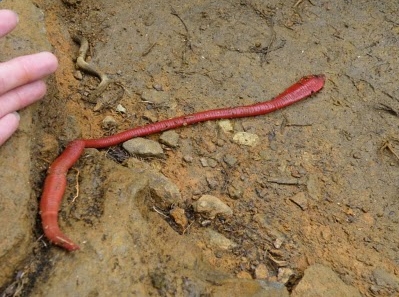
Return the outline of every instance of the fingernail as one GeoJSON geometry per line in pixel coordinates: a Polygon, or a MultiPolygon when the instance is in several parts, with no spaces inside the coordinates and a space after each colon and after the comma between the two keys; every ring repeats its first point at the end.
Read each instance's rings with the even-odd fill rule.
{"type": "Polygon", "coordinates": [[[19,22],[19,15],[14,11],[13,11],[16,17],[16,20],[18,24],[19,22]]]}
{"type": "Polygon", "coordinates": [[[18,112],[14,111],[13,113],[18,120],[20,120],[20,114],[18,112]]]}

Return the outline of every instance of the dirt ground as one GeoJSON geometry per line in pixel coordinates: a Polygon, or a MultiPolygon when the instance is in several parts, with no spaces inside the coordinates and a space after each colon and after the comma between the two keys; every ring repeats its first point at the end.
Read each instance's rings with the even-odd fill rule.
{"type": "MultiPolygon", "coordinates": [[[[225,132],[217,121],[176,129],[179,139],[176,148],[163,144],[164,157],[131,157],[120,147],[97,151],[89,148],[68,175],[68,187],[60,213],[60,228],[81,246],[81,250],[69,254],[45,241],[37,216],[30,219],[31,250],[23,261],[14,263],[13,272],[0,286],[4,296],[103,296],[114,295],[149,296],[344,296],[341,289],[349,296],[399,296],[399,206],[397,181],[399,176],[399,102],[398,71],[399,25],[394,1],[233,1],[170,1],[38,0],[34,3],[43,11],[46,34],[61,65],[49,84],[49,93],[33,115],[32,161],[33,208],[35,212],[48,165],[74,138],[96,138],[167,118],[209,109],[243,105],[269,100],[305,75],[324,73],[327,78],[324,90],[309,99],[265,116],[231,120],[232,130],[225,132]],[[87,102],[99,83],[98,78],[75,68],[79,46],[71,38],[76,34],[86,37],[90,45],[88,61],[109,75],[113,82],[98,98],[100,105],[87,102]],[[215,196],[231,208],[234,214],[208,218],[194,211],[193,204],[204,194],[215,196]],[[331,280],[318,285],[316,278],[305,281],[307,268],[326,266],[338,280],[328,277],[324,269],[317,276],[331,280]],[[232,138],[239,131],[259,136],[255,146],[238,145],[232,138]],[[174,209],[183,210],[188,225],[172,218],[174,209]],[[104,126],[105,116],[112,116],[117,124],[104,126]],[[125,108],[124,112],[116,111],[119,104],[125,108]]],[[[147,137],[158,142],[160,134],[147,137]]]]}

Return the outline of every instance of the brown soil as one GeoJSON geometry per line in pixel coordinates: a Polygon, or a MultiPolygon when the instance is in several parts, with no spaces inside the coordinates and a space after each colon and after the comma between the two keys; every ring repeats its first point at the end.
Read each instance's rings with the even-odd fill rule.
{"type": "MultiPolygon", "coordinates": [[[[397,276],[399,272],[398,187],[399,146],[397,136],[399,91],[396,81],[399,76],[397,52],[399,25],[395,20],[395,1],[302,1],[295,7],[286,1],[169,1],[71,1],[38,0],[37,4],[44,12],[48,36],[60,63],[47,97],[40,106],[35,124],[37,137],[34,181],[38,197],[49,160],[53,160],[68,141],[78,137],[97,138],[151,122],[201,110],[242,105],[268,100],[305,75],[325,73],[328,79],[325,88],[316,96],[268,116],[231,120],[235,130],[257,134],[261,140],[255,147],[240,146],[232,141],[232,134],[222,132],[216,121],[178,129],[179,147],[166,149],[166,158],[141,160],[136,172],[104,157],[108,151],[88,152],[68,175],[69,185],[60,216],[62,229],[83,247],[76,255],[63,252],[59,248],[39,246],[35,258],[41,273],[35,273],[26,292],[36,295],[60,292],[63,279],[72,278],[83,284],[102,282],[96,276],[106,271],[110,281],[131,284],[131,294],[196,296],[188,280],[209,280],[212,269],[226,275],[255,277],[255,270],[261,263],[267,266],[269,282],[280,282],[279,269],[288,267],[292,273],[286,287],[292,291],[308,266],[318,263],[331,267],[345,283],[357,288],[363,296],[390,295],[392,287],[373,291],[373,272],[378,268],[397,276]],[[184,232],[167,214],[175,206],[157,202],[144,185],[134,187],[140,195],[134,203],[122,192],[131,191],[132,173],[139,185],[145,170],[158,170],[180,188],[182,198],[179,207],[185,209],[190,225],[184,232]],[[99,111],[93,111],[94,105],[84,100],[98,85],[98,79],[84,72],[81,81],[74,77],[78,46],[70,37],[77,33],[85,36],[91,45],[89,61],[119,83],[110,85],[101,98],[108,103],[99,111]],[[209,222],[193,212],[192,203],[204,194],[214,195],[231,207],[234,213],[233,217],[219,217],[209,222]],[[233,249],[221,250],[208,244],[207,229],[215,230],[236,244],[233,249]],[[127,248],[131,256],[110,258],[113,262],[101,262],[104,255],[118,246],[127,248]],[[163,101],[153,104],[143,100],[143,92],[161,88],[163,101]],[[117,120],[118,128],[102,129],[102,121],[108,114],[117,120]],[[177,276],[186,275],[185,290],[178,288],[177,276]],[[133,246],[118,245],[119,238],[131,238],[133,246]],[[77,202],[72,204],[76,183],[81,187],[77,202]],[[114,110],[119,103],[127,109],[126,115],[114,110]],[[211,161],[212,166],[204,167],[201,158],[211,161]],[[101,253],[96,244],[105,244],[101,253]],[[105,238],[105,234],[114,234],[116,238],[105,238]],[[226,157],[236,160],[232,163],[226,162],[226,157]],[[292,201],[299,197],[302,205],[292,201]],[[81,266],[73,266],[78,258],[81,266]],[[134,223],[143,219],[145,224],[134,223]]],[[[88,290],[87,294],[108,295],[107,285],[99,283],[97,289],[88,290]]],[[[158,140],[159,134],[147,138],[158,140]]],[[[123,154],[119,149],[112,156],[123,154]]]]}

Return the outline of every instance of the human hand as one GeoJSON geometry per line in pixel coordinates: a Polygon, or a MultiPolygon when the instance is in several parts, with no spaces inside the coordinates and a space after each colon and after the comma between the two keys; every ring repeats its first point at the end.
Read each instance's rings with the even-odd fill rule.
{"type": "MultiPolygon", "coordinates": [[[[48,52],[42,52],[40,53],[18,57],[8,61],[0,63],[0,146],[15,132],[18,127],[20,118],[17,111],[41,99],[46,94],[46,84],[41,80],[46,76],[54,72],[58,66],[57,58],[52,54],[48,52]]],[[[12,31],[16,26],[18,22],[18,16],[13,12],[9,10],[0,10],[0,38],[12,31]]]]}

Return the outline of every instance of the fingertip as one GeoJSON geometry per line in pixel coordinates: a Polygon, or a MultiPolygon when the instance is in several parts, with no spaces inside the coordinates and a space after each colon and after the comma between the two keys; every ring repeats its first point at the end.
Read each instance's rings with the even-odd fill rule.
{"type": "Polygon", "coordinates": [[[7,34],[15,28],[19,21],[19,18],[16,12],[7,9],[4,9],[0,10],[0,37],[1,37],[7,34]]]}
{"type": "Polygon", "coordinates": [[[17,112],[13,112],[8,114],[1,118],[0,119],[0,145],[1,145],[6,142],[17,129],[19,125],[20,117],[20,116],[17,112]]]}
{"type": "Polygon", "coordinates": [[[0,9],[0,16],[7,18],[9,18],[9,20],[15,20],[16,24],[17,23],[19,22],[19,18],[18,14],[15,11],[8,9],[0,9]]]}
{"type": "Polygon", "coordinates": [[[18,123],[20,120],[20,114],[16,111],[15,111],[11,113],[15,118],[18,123]]]}
{"type": "Polygon", "coordinates": [[[45,51],[38,54],[42,55],[42,59],[45,61],[48,66],[48,71],[52,73],[55,72],[58,67],[58,59],[53,53],[46,51],[45,51]]]}

